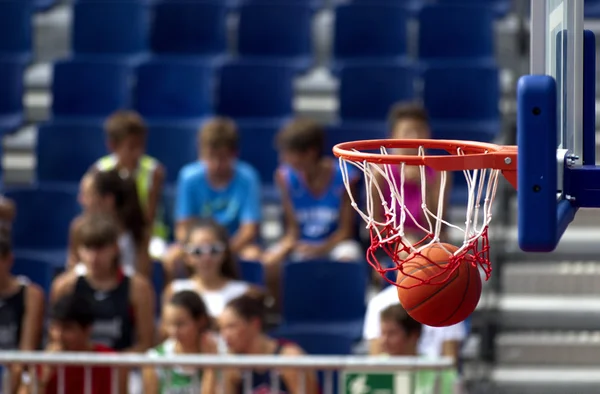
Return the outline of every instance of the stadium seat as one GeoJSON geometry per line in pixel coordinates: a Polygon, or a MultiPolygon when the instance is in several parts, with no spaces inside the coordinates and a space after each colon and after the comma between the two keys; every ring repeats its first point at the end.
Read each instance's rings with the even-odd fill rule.
{"type": "Polygon", "coordinates": [[[584,4],[584,15],[586,19],[596,19],[600,18],[600,1],[598,0],[586,0],[584,4]]]}
{"type": "Polygon", "coordinates": [[[240,139],[240,156],[241,160],[248,162],[259,172],[262,182],[268,184],[272,184],[275,170],[278,165],[278,154],[275,148],[275,136],[283,124],[276,122],[245,121],[238,124],[240,139]]]}
{"type": "Polygon", "coordinates": [[[155,58],[143,64],[137,68],[137,81],[134,95],[135,107],[149,122],[177,122],[178,120],[192,122],[197,125],[204,116],[212,112],[212,101],[213,71],[204,61],[191,59],[181,60],[155,58]]]}
{"type": "Polygon", "coordinates": [[[419,14],[418,52],[420,61],[425,65],[442,62],[468,60],[471,64],[475,61],[490,63],[494,61],[495,52],[494,45],[494,14],[491,9],[480,6],[466,6],[447,4],[430,4],[423,7],[419,14]]]}
{"type": "Polygon", "coordinates": [[[401,3],[380,3],[355,2],[340,5],[336,7],[336,14],[334,28],[334,43],[333,54],[335,62],[334,70],[347,63],[371,62],[377,59],[402,59],[407,53],[407,23],[410,15],[406,7],[401,3]]]}
{"type": "Polygon", "coordinates": [[[32,2],[20,0],[5,0],[0,2],[0,59],[8,58],[26,63],[32,60],[32,32],[33,28],[32,21],[34,7],[32,2]]]}
{"type": "Polygon", "coordinates": [[[154,19],[151,26],[151,48],[154,53],[162,55],[190,55],[213,56],[225,53],[227,46],[226,5],[224,1],[216,0],[212,1],[192,2],[184,0],[161,1],[153,6],[154,14],[154,19]]]}
{"type": "Polygon", "coordinates": [[[377,122],[342,122],[328,126],[326,130],[326,151],[330,152],[334,145],[344,142],[361,140],[376,139],[383,139],[388,138],[388,134],[387,123],[383,121],[377,122]]]}
{"type": "Polygon", "coordinates": [[[148,5],[141,1],[135,0],[110,1],[102,0],[87,0],[78,2],[73,5],[72,44],[73,53],[77,56],[102,57],[115,58],[135,63],[144,57],[148,51],[148,32],[149,20],[148,5]]]}
{"type": "MultiPolygon", "coordinates": [[[[511,0],[436,0],[440,3],[444,3],[458,5],[479,6],[483,6],[490,9],[494,11],[495,15],[498,17],[503,17],[507,15],[510,11],[513,5],[511,0]]],[[[586,6],[589,1],[591,0],[586,0],[586,6]]]]}
{"type": "Polygon", "coordinates": [[[283,323],[281,330],[289,335],[297,333],[333,333],[352,339],[357,339],[361,337],[362,328],[365,311],[365,296],[367,281],[367,272],[363,263],[356,263],[325,261],[308,261],[296,263],[286,263],[283,272],[283,323]]]}
{"type": "Polygon", "coordinates": [[[256,60],[267,60],[271,63],[277,61],[293,64],[300,71],[304,71],[312,65],[312,21],[313,11],[310,4],[301,2],[289,3],[282,3],[252,1],[242,5],[239,9],[239,21],[237,50],[242,59],[249,61],[256,60]]]}
{"type": "Polygon", "coordinates": [[[57,4],[59,0],[29,0],[33,2],[36,11],[41,12],[43,12],[51,8],[57,4]]]}
{"type": "Polygon", "coordinates": [[[130,103],[130,88],[131,68],[120,62],[97,61],[81,60],[66,60],[55,63],[54,68],[52,87],[53,99],[53,116],[67,118],[87,118],[96,121],[100,121],[117,109],[127,108],[130,103]]]}
{"type": "Polygon", "coordinates": [[[294,93],[294,88],[293,84],[295,71],[293,67],[285,65],[251,65],[232,62],[223,66],[220,70],[217,97],[217,113],[235,118],[239,120],[243,118],[285,118],[291,116],[293,112],[292,104],[294,93]]]}
{"type": "Polygon", "coordinates": [[[435,138],[454,139],[464,139],[480,141],[490,141],[500,133],[500,114],[499,110],[500,92],[498,69],[494,66],[443,66],[429,67],[424,74],[424,89],[423,96],[424,104],[429,113],[431,120],[432,130],[435,138]]]}
{"type": "Polygon", "coordinates": [[[36,151],[37,164],[36,169],[36,178],[38,182],[67,182],[78,183],[86,171],[92,166],[94,162],[106,153],[105,139],[101,124],[84,124],[52,122],[41,124],[38,128],[36,151]]]}
{"type": "Polygon", "coordinates": [[[345,66],[340,69],[340,77],[339,98],[340,102],[339,115],[340,119],[344,121],[381,121],[385,119],[391,106],[398,101],[413,99],[414,95],[414,81],[415,73],[412,67],[404,62],[382,62],[378,63],[345,66]]]}
{"type": "Polygon", "coordinates": [[[249,283],[262,287],[265,283],[264,272],[264,268],[262,263],[257,261],[248,261],[240,260],[239,265],[241,275],[241,279],[249,283]]]}
{"type": "Polygon", "coordinates": [[[54,262],[46,259],[42,256],[36,257],[19,256],[18,251],[15,256],[11,272],[14,275],[21,276],[25,276],[38,285],[43,289],[46,296],[48,297],[50,292],[52,282],[60,267],[55,266],[54,262]]]}
{"type": "Polygon", "coordinates": [[[13,59],[0,59],[0,87],[1,91],[0,98],[0,137],[5,134],[15,130],[23,123],[24,117],[23,105],[24,83],[24,64],[21,60],[13,59]]]}
{"type": "Polygon", "coordinates": [[[12,229],[13,245],[16,250],[21,251],[25,250],[39,252],[48,251],[53,253],[57,250],[66,251],[70,225],[71,221],[80,213],[80,208],[77,202],[78,185],[56,184],[41,184],[31,187],[6,189],[5,197],[13,199],[17,208],[17,215],[12,229]]]}
{"type": "Polygon", "coordinates": [[[179,172],[182,167],[198,159],[197,126],[193,127],[177,125],[153,125],[151,124],[149,128],[147,146],[147,153],[160,161],[166,169],[167,173],[166,181],[169,185],[175,183],[179,172]]]}
{"type": "Polygon", "coordinates": [[[296,333],[286,333],[283,331],[277,331],[275,335],[279,338],[298,344],[306,353],[314,355],[347,355],[352,354],[353,340],[341,335],[337,335],[334,333],[304,333],[300,332],[296,333]]]}

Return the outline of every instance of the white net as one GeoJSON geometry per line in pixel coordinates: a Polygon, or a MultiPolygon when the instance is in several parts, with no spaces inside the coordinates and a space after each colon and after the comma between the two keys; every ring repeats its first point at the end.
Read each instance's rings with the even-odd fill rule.
{"type": "MultiPolygon", "coordinates": [[[[473,255],[487,253],[487,230],[492,218],[492,208],[501,171],[493,169],[476,169],[453,173],[442,171],[436,172],[424,165],[414,166],[401,163],[394,165],[347,159],[340,157],[339,161],[347,191],[350,197],[352,206],[364,221],[371,235],[372,248],[395,245],[395,250],[399,250],[397,245],[401,245],[404,255],[418,252],[436,243],[442,245],[441,240],[449,230],[461,232],[462,243],[454,255],[469,253],[473,255]],[[464,176],[468,185],[467,204],[464,223],[450,223],[444,211],[447,193],[449,189],[451,176],[464,176]],[[363,173],[365,204],[358,204],[352,191],[351,165],[363,173]],[[414,233],[424,234],[416,239],[414,233]],[[416,206],[414,200],[419,199],[416,206]]],[[[388,150],[381,146],[379,154],[388,156],[388,150]]],[[[425,148],[420,146],[417,155],[425,156],[425,148]]],[[[463,149],[457,148],[455,155],[464,155],[463,149]]]]}

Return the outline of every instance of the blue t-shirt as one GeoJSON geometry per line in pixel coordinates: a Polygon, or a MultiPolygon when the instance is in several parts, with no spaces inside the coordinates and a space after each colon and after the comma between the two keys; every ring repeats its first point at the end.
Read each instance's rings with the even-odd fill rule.
{"type": "Polygon", "coordinates": [[[206,166],[200,161],[185,166],[180,171],[177,186],[177,194],[175,212],[176,220],[183,220],[193,218],[211,218],[227,228],[230,235],[235,234],[241,224],[250,223],[259,223],[261,210],[260,199],[260,182],[259,177],[255,169],[247,163],[237,161],[234,167],[234,176],[228,185],[220,189],[216,189],[211,186],[206,175],[206,166]]]}
{"type": "MultiPolygon", "coordinates": [[[[279,168],[280,173],[282,174],[285,180],[298,225],[300,230],[300,240],[307,242],[321,242],[327,239],[331,234],[337,230],[339,222],[341,204],[346,192],[341,170],[337,165],[334,165],[332,177],[330,183],[325,191],[320,196],[315,196],[307,187],[300,175],[290,167],[284,165],[279,168]]],[[[349,178],[352,182],[356,180],[358,173],[352,168],[348,168],[349,178]]]]}

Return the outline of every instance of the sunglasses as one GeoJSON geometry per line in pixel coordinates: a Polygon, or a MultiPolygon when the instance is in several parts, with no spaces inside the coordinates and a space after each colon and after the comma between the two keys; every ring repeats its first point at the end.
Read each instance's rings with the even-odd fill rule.
{"type": "Polygon", "coordinates": [[[213,255],[217,255],[223,253],[225,250],[225,245],[218,243],[213,244],[193,245],[186,246],[187,253],[194,256],[213,255]]]}

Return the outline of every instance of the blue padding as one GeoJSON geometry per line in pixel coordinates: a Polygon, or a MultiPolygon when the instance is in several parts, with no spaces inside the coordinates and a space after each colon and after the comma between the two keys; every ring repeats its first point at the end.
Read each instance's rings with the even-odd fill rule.
{"type": "Polygon", "coordinates": [[[138,56],[148,51],[149,8],[145,2],[136,0],[108,1],[102,0],[76,2],[73,6],[72,44],[73,52],[77,55],[110,55],[125,58],[138,56]]]}
{"type": "Polygon", "coordinates": [[[202,1],[194,2],[183,0],[170,0],[157,3],[153,8],[154,14],[151,30],[151,43],[152,51],[159,54],[199,55],[208,56],[217,55],[226,51],[227,47],[227,41],[226,37],[227,29],[226,23],[227,9],[224,1],[202,1]]]}
{"type": "Polygon", "coordinates": [[[146,119],[169,119],[186,118],[199,119],[212,112],[213,72],[212,68],[203,61],[197,60],[168,60],[156,58],[139,66],[137,70],[137,82],[135,92],[135,107],[146,119]]]}
{"type": "Polygon", "coordinates": [[[6,57],[18,60],[22,62],[27,62],[31,60],[32,56],[32,38],[33,24],[32,26],[34,8],[32,1],[16,0],[6,1],[0,1],[0,58],[6,57]]]}
{"type": "Polygon", "coordinates": [[[360,64],[346,65],[340,69],[340,80],[339,97],[340,103],[339,116],[344,121],[380,121],[386,117],[391,106],[398,101],[414,99],[415,72],[412,66],[404,62],[379,62],[371,64],[360,64]]]}
{"type": "Polygon", "coordinates": [[[105,61],[79,60],[72,59],[56,62],[54,67],[52,87],[53,99],[53,117],[64,117],[91,118],[102,122],[106,116],[119,109],[126,108],[130,105],[130,94],[131,68],[122,62],[105,61]]]}
{"type": "Polygon", "coordinates": [[[291,65],[278,64],[241,64],[232,62],[223,66],[220,71],[217,93],[217,113],[236,118],[278,118],[291,116],[293,112],[292,102],[294,95],[294,85],[295,67],[291,65]]]}
{"type": "Polygon", "coordinates": [[[36,168],[36,177],[38,182],[68,182],[77,183],[94,162],[102,156],[107,153],[103,129],[100,123],[94,124],[84,124],[51,122],[38,126],[36,150],[37,163],[36,168]]]}

